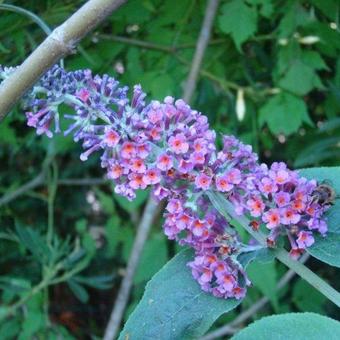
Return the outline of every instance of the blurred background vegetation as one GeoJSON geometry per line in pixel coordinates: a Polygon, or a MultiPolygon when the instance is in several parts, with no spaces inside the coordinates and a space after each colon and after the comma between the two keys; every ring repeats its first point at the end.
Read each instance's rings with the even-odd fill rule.
{"type": "MultiPolygon", "coordinates": [[[[18,106],[0,125],[0,223],[0,339],[61,338],[97,339],[103,335],[129,255],[139,218],[147,196],[146,192],[139,193],[137,200],[131,203],[115,195],[112,186],[104,181],[98,155],[83,163],[78,159],[82,148],[69,138],[58,137],[53,140],[37,137],[34,130],[27,127],[23,111],[18,106]],[[20,191],[24,193],[17,197],[11,195],[20,191]]],[[[253,146],[263,162],[285,161],[293,168],[340,164],[340,2],[336,0],[225,0],[220,3],[210,43],[206,52],[192,106],[208,115],[211,126],[218,132],[235,135],[253,146]]],[[[181,98],[206,7],[206,0],[130,0],[82,42],[77,53],[64,59],[66,69],[90,68],[96,73],[108,73],[130,87],[139,82],[152,99],[161,99],[168,94],[181,98]]],[[[241,310],[251,305],[261,296],[267,295],[272,303],[254,316],[291,311],[312,311],[336,317],[336,310],[316,291],[302,280],[294,280],[276,295],[275,285],[286,269],[280,263],[252,265],[249,272],[256,288],[251,288],[241,307],[223,317],[216,323],[216,327],[232,319],[241,310]]],[[[0,10],[0,64],[10,66],[19,65],[44,38],[44,32],[33,22],[19,14],[0,10]]],[[[161,230],[162,220],[158,218],[146,243],[134,283],[125,319],[140,299],[146,282],[178,251],[173,243],[167,241],[161,230]]],[[[44,1],[40,0],[6,1],[34,12],[53,28],[60,24],[84,2],[76,0],[44,1]]],[[[339,283],[332,268],[320,264],[313,258],[308,265],[333,284],[339,283]]]]}

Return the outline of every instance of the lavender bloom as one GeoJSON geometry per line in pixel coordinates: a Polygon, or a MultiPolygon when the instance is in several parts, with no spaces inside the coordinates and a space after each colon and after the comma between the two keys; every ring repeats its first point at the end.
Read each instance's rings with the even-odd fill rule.
{"type": "MultiPolygon", "coordinates": [[[[327,225],[322,216],[329,206],[316,203],[312,195],[318,184],[298,176],[297,172],[289,170],[285,163],[273,163],[271,167],[258,163],[258,158],[249,145],[245,145],[232,136],[223,136],[223,147],[221,151],[216,150],[216,133],[209,129],[207,117],[192,109],[184,101],[166,97],[163,102],[153,101],[147,104],[140,84],[133,88],[132,100],[128,99],[128,87],[121,87],[113,77],[93,75],[89,70],[68,72],[56,65],[36,84],[31,92],[25,96],[23,103],[26,110],[27,124],[37,129],[37,133],[52,137],[54,133],[60,133],[60,106],[65,105],[73,111],[63,117],[70,121],[63,134],[72,134],[75,141],[81,141],[84,151],[79,157],[85,162],[93,152],[101,151],[101,166],[106,169],[108,178],[114,181],[116,193],[133,200],[136,190],[151,187],[153,196],[158,200],[168,199],[163,229],[167,237],[194,249],[196,258],[188,264],[194,277],[205,291],[224,298],[242,298],[250,282],[237,258],[245,249],[236,232],[211,204],[207,195],[208,190],[219,191],[229,199],[238,215],[247,215],[254,231],[262,227],[268,229],[267,246],[274,246],[280,236],[286,235],[291,245],[291,257],[297,258],[314,243],[314,232],[324,235],[327,231],[327,225]]],[[[7,78],[13,69],[0,67],[0,79],[7,78]]]]}

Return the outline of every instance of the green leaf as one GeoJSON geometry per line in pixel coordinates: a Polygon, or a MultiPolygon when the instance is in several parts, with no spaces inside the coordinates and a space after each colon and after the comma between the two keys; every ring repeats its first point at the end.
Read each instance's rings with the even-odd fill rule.
{"type": "Polygon", "coordinates": [[[105,234],[107,242],[105,253],[106,257],[110,257],[109,258],[113,256],[116,250],[116,247],[119,241],[120,229],[119,227],[121,223],[119,218],[116,214],[110,217],[105,226],[105,234]]]}
{"type": "Polygon", "coordinates": [[[296,60],[290,67],[287,72],[283,78],[279,83],[281,87],[298,95],[304,95],[309,92],[315,87],[322,88],[321,82],[318,76],[311,67],[305,64],[299,60],[296,60]]]}
{"type": "Polygon", "coordinates": [[[326,159],[340,155],[340,151],[338,145],[340,142],[340,136],[338,137],[329,137],[321,139],[318,139],[313,143],[301,149],[301,150],[297,155],[294,163],[294,167],[301,167],[316,164],[326,159]]]}
{"type": "Polygon", "coordinates": [[[0,45],[0,52],[6,54],[10,53],[10,50],[5,47],[1,42],[0,45]]]}
{"type": "Polygon", "coordinates": [[[336,58],[338,55],[338,51],[340,48],[340,43],[339,34],[338,30],[335,30],[331,28],[328,22],[322,22],[317,20],[313,20],[308,26],[309,31],[310,29],[310,34],[314,35],[319,37],[322,43],[318,44],[318,48],[321,53],[336,58]]]}
{"type": "Polygon", "coordinates": [[[159,270],[160,270],[167,260],[167,249],[166,240],[163,233],[154,234],[153,237],[147,241],[142,253],[141,258],[134,280],[135,283],[140,283],[144,281],[148,280],[159,270]]]}
{"type": "Polygon", "coordinates": [[[118,241],[122,244],[122,250],[120,254],[122,258],[125,262],[127,262],[131,254],[131,250],[133,245],[133,241],[135,236],[135,229],[132,228],[127,225],[121,225],[119,231],[119,237],[118,241]]]}
{"type": "Polygon", "coordinates": [[[31,228],[26,226],[22,226],[17,221],[16,226],[16,232],[21,243],[26,249],[28,249],[37,260],[42,263],[47,263],[51,257],[51,251],[48,247],[45,240],[37,231],[31,228]]]}
{"type": "Polygon", "coordinates": [[[109,215],[111,215],[115,213],[115,207],[113,195],[106,194],[106,193],[98,189],[95,190],[95,191],[98,196],[99,200],[104,211],[106,213],[109,215]]]}
{"type": "Polygon", "coordinates": [[[285,13],[279,24],[278,28],[279,38],[286,38],[295,32],[298,27],[306,25],[311,19],[311,17],[308,12],[304,8],[304,7],[297,2],[293,2],[289,9],[285,9],[285,13]]]}
{"type": "MultiPolygon", "coordinates": [[[[340,267],[340,200],[337,198],[334,206],[329,209],[326,213],[328,227],[328,231],[325,237],[318,235],[315,236],[315,243],[310,247],[306,249],[311,255],[326,263],[336,267],[340,267]]],[[[309,179],[316,179],[320,182],[325,181],[329,182],[334,189],[338,197],[340,190],[340,167],[322,167],[320,168],[313,168],[300,170],[299,173],[309,179]]]]}
{"type": "Polygon", "coordinates": [[[311,67],[316,70],[330,70],[321,56],[318,52],[310,50],[304,50],[302,54],[301,55],[301,59],[303,63],[311,67]]]}
{"type": "Polygon", "coordinates": [[[309,285],[306,281],[302,280],[298,280],[295,284],[293,290],[293,297],[292,299],[294,303],[301,311],[306,312],[324,313],[322,306],[326,300],[325,296],[309,285]]]}
{"type": "Polygon", "coordinates": [[[277,281],[277,274],[275,264],[275,262],[266,263],[252,262],[247,269],[248,275],[254,286],[260,290],[264,295],[268,297],[276,311],[277,311],[279,307],[276,287],[277,281]]]}
{"type": "Polygon", "coordinates": [[[274,10],[274,7],[271,1],[272,0],[252,0],[251,3],[251,4],[255,5],[254,4],[261,6],[260,7],[259,13],[263,16],[267,18],[270,18],[274,10]]]}
{"type": "Polygon", "coordinates": [[[331,119],[330,119],[327,121],[323,122],[323,123],[319,129],[320,132],[330,132],[336,129],[340,128],[340,117],[336,117],[331,119]]]}
{"type": "Polygon", "coordinates": [[[220,29],[224,32],[231,35],[239,51],[242,43],[245,41],[255,33],[257,29],[257,13],[255,8],[249,6],[242,0],[234,0],[222,6],[222,14],[220,15],[218,20],[220,29]]]}
{"type": "Polygon", "coordinates": [[[277,315],[266,317],[253,323],[241,331],[232,338],[232,340],[257,340],[261,339],[292,340],[302,339],[315,340],[325,339],[336,340],[340,338],[340,322],[327,317],[312,313],[286,313],[288,314],[277,315]]]}
{"type": "Polygon", "coordinates": [[[11,147],[16,147],[18,144],[17,135],[16,137],[15,129],[10,126],[11,121],[11,117],[8,117],[2,121],[0,125],[0,140],[1,144],[9,144],[13,146],[11,147]]]}
{"type": "Polygon", "coordinates": [[[153,80],[152,81],[150,88],[152,97],[156,99],[161,99],[168,95],[173,95],[173,91],[176,86],[174,79],[168,74],[157,74],[153,80]]]}
{"type": "Polygon", "coordinates": [[[237,259],[245,268],[249,264],[254,261],[258,262],[262,264],[266,264],[274,260],[275,258],[275,252],[273,249],[269,248],[263,248],[257,250],[240,254],[237,259]]]}
{"type": "Polygon", "coordinates": [[[23,323],[22,324],[22,331],[18,337],[18,340],[21,340],[33,338],[34,333],[38,332],[37,331],[45,326],[44,323],[45,316],[40,312],[38,311],[29,311],[23,323]]]}
{"type": "Polygon", "coordinates": [[[303,122],[311,124],[310,118],[309,118],[307,110],[306,105],[303,100],[295,96],[288,93],[283,92],[269,99],[266,103],[260,110],[259,123],[262,127],[266,122],[270,130],[275,134],[284,133],[282,134],[288,135],[296,132],[303,122]]]}
{"type": "Polygon", "coordinates": [[[143,298],[129,318],[119,338],[120,339],[191,339],[203,335],[220,315],[229,311],[236,307],[242,301],[234,299],[230,299],[226,300],[217,298],[204,292],[193,278],[189,269],[186,264],[193,259],[193,252],[190,250],[184,250],[167,263],[151,280],[147,285],[143,298]]]}
{"type": "Polygon", "coordinates": [[[4,322],[0,325],[0,329],[1,339],[4,340],[11,339],[15,339],[19,329],[20,329],[20,321],[16,318],[12,318],[5,322],[4,322]]]}
{"type": "Polygon", "coordinates": [[[126,198],[117,194],[114,194],[114,198],[117,203],[126,211],[130,213],[136,212],[139,207],[145,202],[149,194],[149,190],[137,190],[136,193],[136,198],[132,201],[130,201],[126,198]]]}
{"type": "Polygon", "coordinates": [[[75,296],[83,303],[87,303],[89,299],[89,295],[84,287],[72,279],[71,279],[67,281],[67,283],[69,287],[75,296]]]}
{"type": "Polygon", "coordinates": [[[301,47],[298,43],[298,42],[294,40],[290,40],[287,45],[281,46],[278,48],[276,66],[273,70],[273,76],[276,83],[285,73],[286,73],[289,68],[294,62],[302,53],[302,51],[301,47]]]}
{"type": "Polygon", "coordinates": [[[0,289],[7,290],[9,290],[15,293],[18,293],[29,290],[31,287],[31,285],[29,281],[22,278],[18,278],[9,276],[1,276],[0,279],[0,289]]]}
{"type": "Polygon", "coordinates": [[[310,2],[315,6],[326,16],[331,20],[334,21],[336,21],[337,15],[339,8],[339,2],[336,0],[311,0],[310,2]]]}
{"type": "Polygon", "coordinates": [[[104,289],[102,290],[108,289],[113,286],[112,285],[112,281],[115,275],[111,274],[112,275],[101,275],[88,277],[82,276],[76,276],[72,278],[75,281],[84,285],[98,289],[104,289]]]}

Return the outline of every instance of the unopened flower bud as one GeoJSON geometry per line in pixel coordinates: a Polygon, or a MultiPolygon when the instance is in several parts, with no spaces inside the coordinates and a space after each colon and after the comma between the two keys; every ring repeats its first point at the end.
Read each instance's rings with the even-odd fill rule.
{"type": "Polygon", "coordinates": [[[301,38],[300,39],[299,37],[298,42],[304,45],[312,45],[320,41],[320,38],[317,36],[306,36],[301,38]]]}
{"type": "Polygon", "coordinates": [[[236,109],[236,115],[237,117],[240,122],[244,119],[246,111],[246,107],[244,97],[244,91],[241,87],[237,92],[236,109]]]}

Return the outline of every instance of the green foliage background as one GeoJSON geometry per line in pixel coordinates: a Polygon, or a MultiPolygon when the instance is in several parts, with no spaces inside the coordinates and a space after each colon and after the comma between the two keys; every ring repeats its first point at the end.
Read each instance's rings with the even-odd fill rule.
{"type": "MultiPolygon", "coordinates": [[[[65,179],[101,178],[103,174],[96,155],[84,164],[79,160],[80,148],[69,138],[58,137],[53,140],[36,136],[34,131],[26,126],[24,113],[17,107],[0,125],[0,190],[2,196],[14,191],[43,172],[46,176],[44,183],[9,203],[0,205],[0,317],[8,312],[7,308],[30,293],[61,260],[62,265],[57,274],[58,280],[31,296],[0,323],[1,339],[39,337],[94,338],[102,336],[130,252],[137,224],[147,193],[140,193],[137,201],[131,203],[114,195],[111,185],[65,185],[65,179]],[[51,232],[52,252],[44,251],[49,224],[51,232]],[[70,253],[79,257],[70,259],[70,253]]],[[[206,114],[213,128],[222,133],[233,134],[253,146],[263,162],[282,160],[296,168],[324,165],[339,165],[340,157],[340,3],[336,0],[223,0],[220,4],[210,44],[206,52],[192,106],[206,114]],[[246,109],[244,120],[240,120],[236,113],[237,93],[244,94],[246,109]]],[[[130,87],[139,82],[152,99],[162,99],[165,95],[182,96],[206,6],[206,0],[130,0],[83,41],[77,53],[64,59],[66,69],[90,68],[96,73],[108,73],[130,87]]],[[[325,302],[323,296],[298,279],[275,295],[274,287],[286,268],[278,264],[250,265],[249,273],[257,288],[249,289],[249,295],[239,308],[218,320],[216,326],[231,320],[237,312],[251,305],[264,293],[272,303],[254,318],[275,312],[310,311],[335,316],[333,306],[325,302]]],[[[15,13],[0,11],[0,64],[13,66],[21,63],[44,38],[42,30],[26,18],[15,13]]],[[[177,252],[177,248],[163,237],[160,218],[154,225],[140,262],[126,316],[131,312],[143,293],[145,282],[177,252]]],[[[6,2],[25,8],[37,14],[52,28],[60,24],[83,3],[77,0],[45,1],[28,0],[6,2]]],[[[338,282],[333,269],[312,260],[309,265],[333,284],[338,282]]]]}

